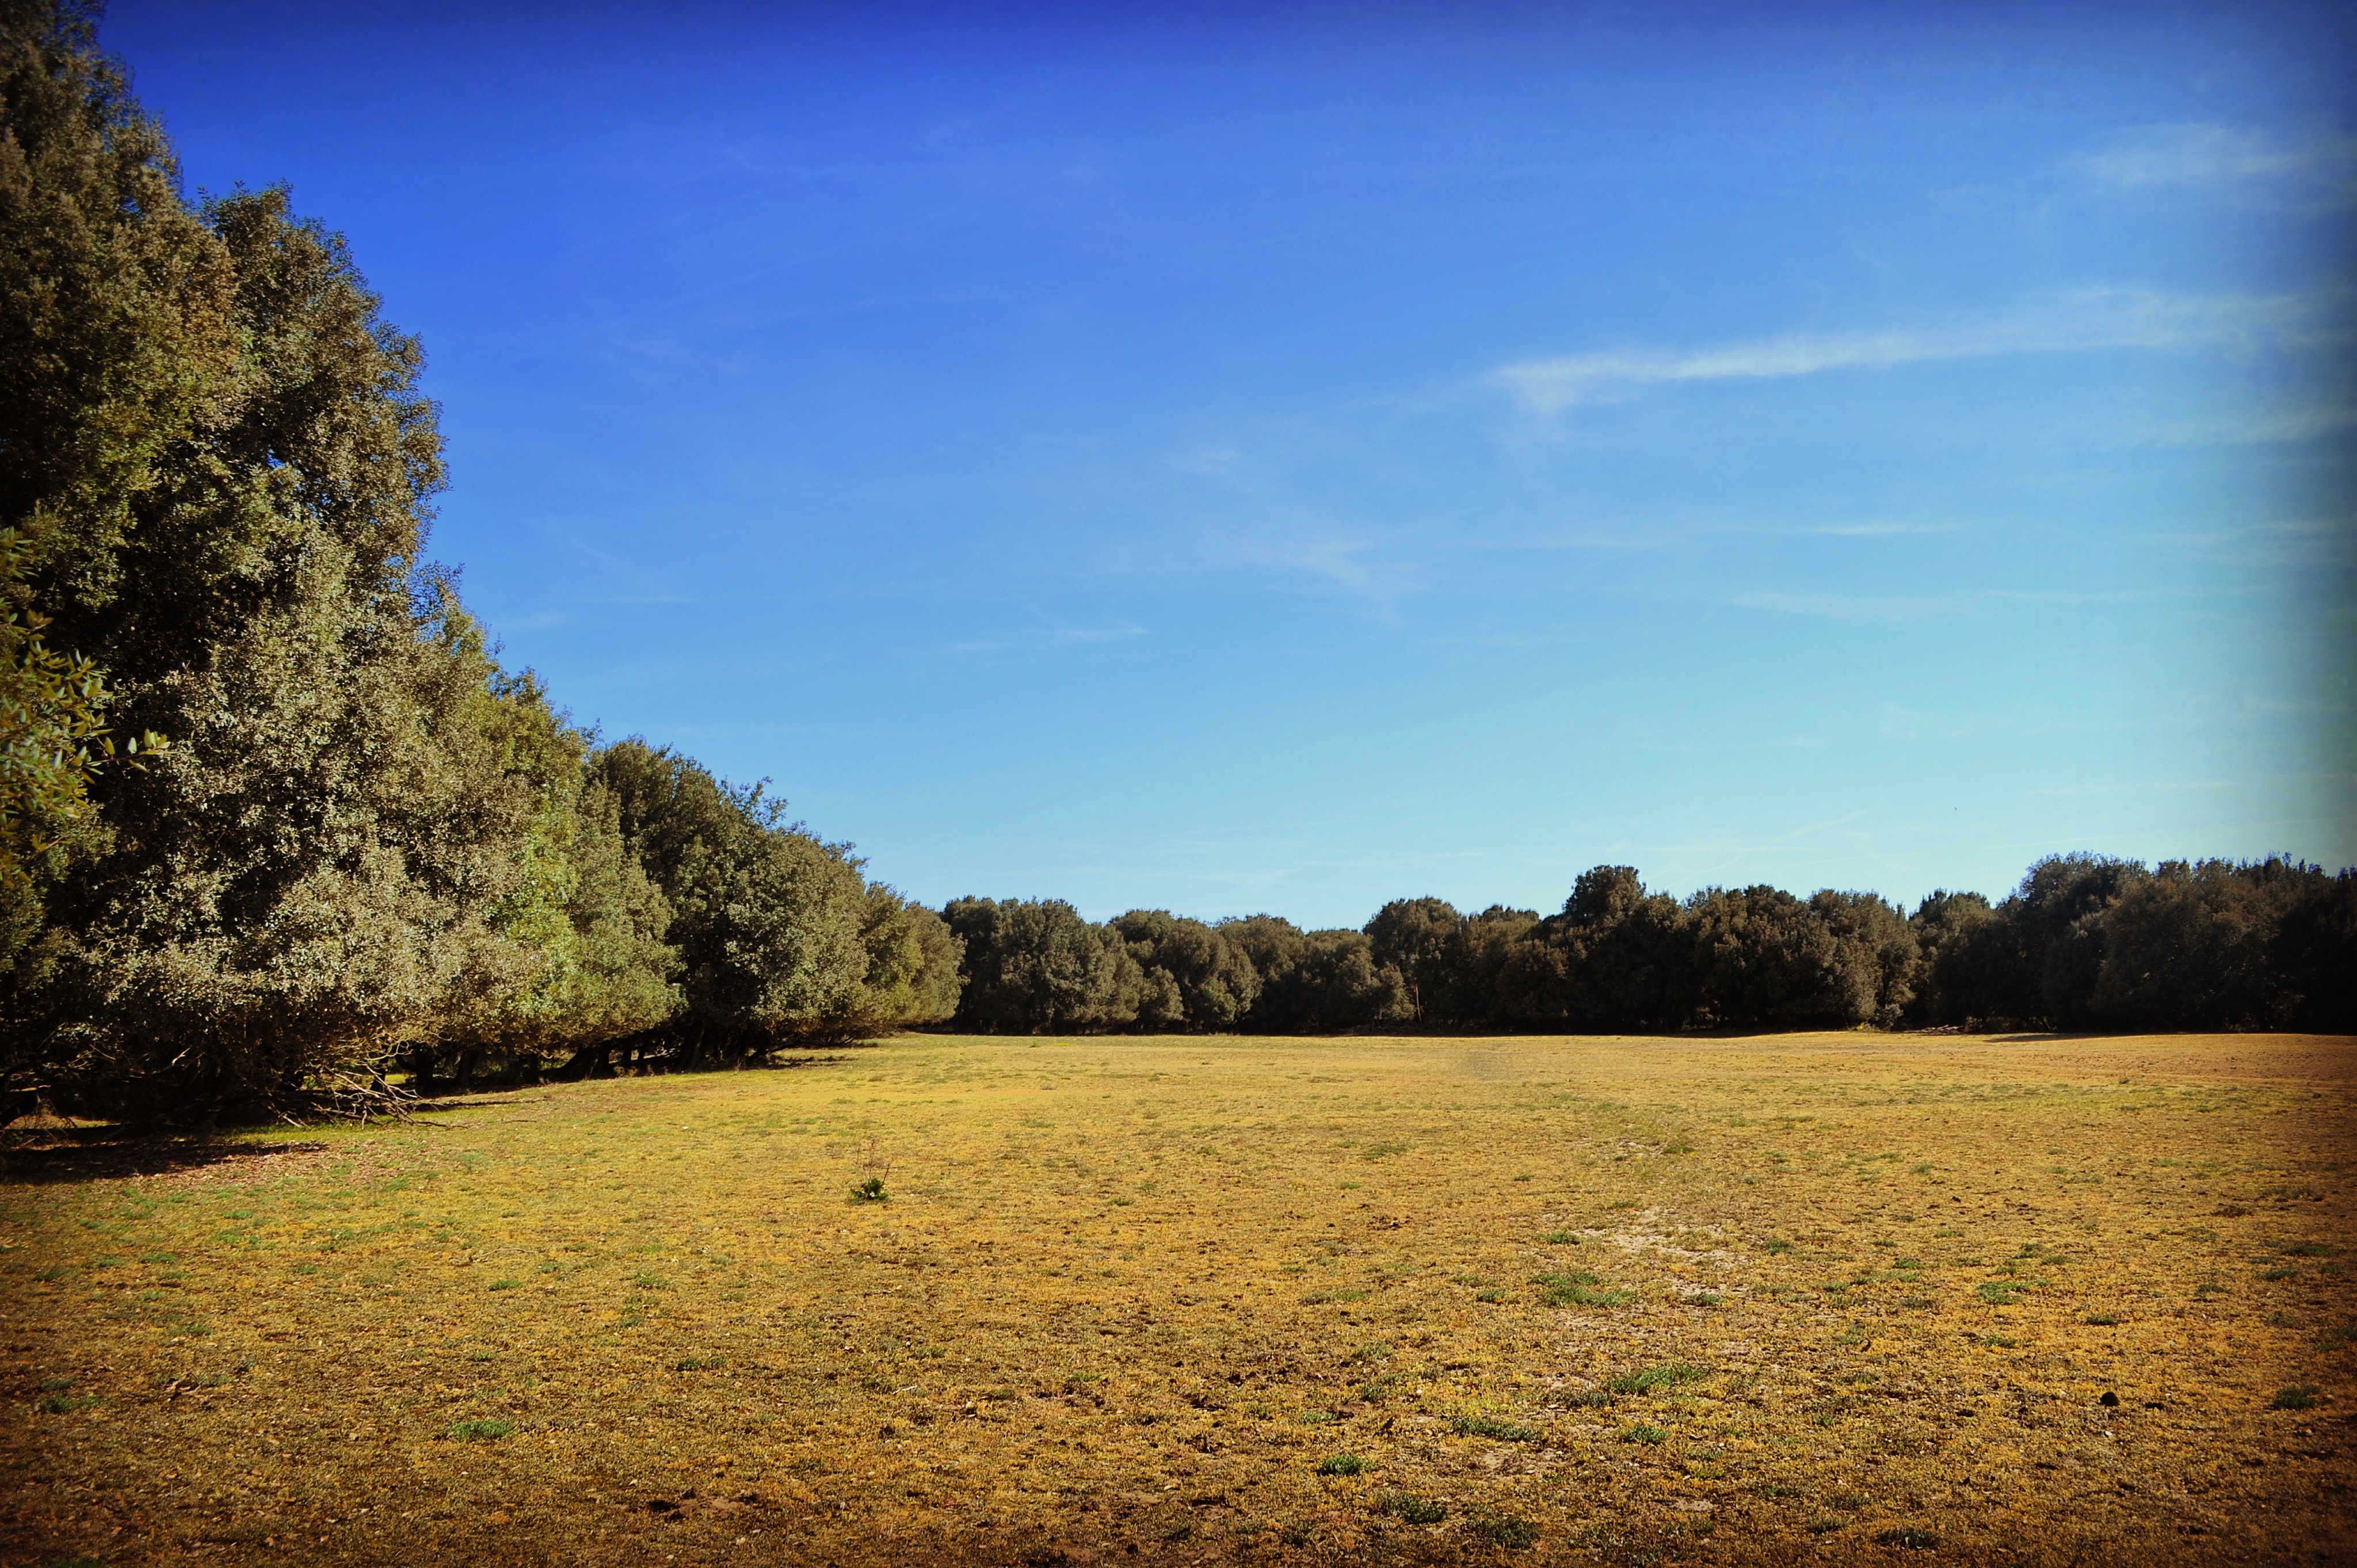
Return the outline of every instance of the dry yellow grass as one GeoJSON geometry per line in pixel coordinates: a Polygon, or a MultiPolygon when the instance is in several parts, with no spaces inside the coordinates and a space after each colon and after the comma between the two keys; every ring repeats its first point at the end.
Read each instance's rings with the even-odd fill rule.
{"type": "Polygon", "coordinates": [[[120,1177],[73,1175],[20,1153],[0,1194],[9,1411],[1,1524],[8,1563],[725,1563],[1243,1561],[2336,1561],[2352,1552],[2351,1041],[2282,1036],[2072,1040],[1835,1035],[1743,1039],[902,1039],[797,1071],[605,1082],[490,1096],[417,1125],[274,1133],[213,1163],[120,1177]],[[886,1203],[850,1200],[870,1161],[889,1163],[886,1203]]]}

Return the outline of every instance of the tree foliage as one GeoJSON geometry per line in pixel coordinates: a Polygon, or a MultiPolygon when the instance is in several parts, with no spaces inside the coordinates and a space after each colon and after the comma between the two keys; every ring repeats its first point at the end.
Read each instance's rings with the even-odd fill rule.
{"type": "Polygon", "coordinates": [[[93,7],[0,0],[0,1087],[133,1114],[184,1117],[315,1101],[404,1056],[422,1071],[526,1067],[630,1040],[665,1059],[748,1056],[943,1016],[954,1007],[957,951],[938,918],[866,881],[849,851],[781,824],[776,803],[636,742],[601,750],[553,710],[533,678],[503,671],[425,546],[443,452],[418,341],[388,323],[339,236],[296,212],[283,187],[185,202],[169,144],[96,47],[93,7]],[[143,767],[110,766],[115,736],[137,736],[143,767]]]}

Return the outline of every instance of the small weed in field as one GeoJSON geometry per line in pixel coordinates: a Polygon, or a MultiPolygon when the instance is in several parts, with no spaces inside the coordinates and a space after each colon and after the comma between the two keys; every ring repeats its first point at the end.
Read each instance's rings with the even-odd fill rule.
{"type": "Polygon", "coordinates": [[[1448,1509],[1441,1502],[1402,1492],[1387,1491],[1377,1494],[1375,1505],[1378,1511],[1410,1524],[1426,1524],[1437,1523],[1447,1517],[1448,1509]]]}
{"type": "Polygon", "coordinates": [[[1402,1380],[1396,1376],[1387,1376],[1364,1381],[1358,1388],[1358,1395],[1362,1401],[1372,1403],[1382,1402],[1396,1391],[1402,1380]]]}
{"type": "Polygon", "coordinates": [[[1930,1551],[1938,1549],[1941,1538],[1934,1532],[1916,1527],[1897,1527],[1880,1531],[1876,1538],[1880,1543],[1904,1549],[1930,1551]]]}
{"type": "Polygon", "coordinates": [[[178,1261],[176,1254],[169,1252],[148,1252],[141,1255],[140,1262],[145,1264],[171,1264],[178,1261]]]}
{"type": "Polygon", "coordinates": [[[850,1200],[855,1203],[876,1203],[888,1201],[888,1196],[883,1177],[877,1176],[869,1176],[854,1185],[850,1191],[850,1200]]]}
{"type": "Polygon", "coordinates": [[[1512,1423],[1496,1417],[1478,1413],[1458,1416],[1451,1423],[1451,1431],[1460,1436],[1477,1436],[1502,1442],[1534,1443],[1540,1441],[1542,1434],[1537,1429],[1512,1423]]]}
{"type": "Polygon", "coordinates": [[[2018,1348],[2019,1341],[2009,1337],[1993,1335],[1979,1337],[1977,1343],[1986,1348],[1990,1348],[2009,1349],[2018,1348]]]}
{"type": "Polygon", "coordinates": [[[1372,1362],[1386,1359],[1392,1354],[1391,1347],[1385,1342],[1372,1342],[1362,1346],[1353,1352],[1351,1359],[1361,1362],[1372,1362]]]}
{"type": "Polygon", "coordinates": [[[1362,1157],[1371,1160],[1378,1159],[1406,1153],[1409,1145],[1394,1143],[1374,1143],[1362,1151],[1362,1157]]]}
{"type": "Polygon", "coordinates": [[[1542,1304],[1550,1306],[1614,1307],[1625,1305],[1637,1299],[1634,1291],[1599,1287],[1598,1276],[1586,1271],[1554,1273],[1534,1276],[1532,1282],[1542,1286],[1542,1304]]]}
{"type": "Polygon", "coordinates": [[[632,1283],[639,1289],[651,1291],[669,1289],[668,1280],[649,1271],[642,1271],[633,1275],[632,1283]]]}
{"type": "Polygon", "coordinates": [[[1846,1326],[1844,1332],[1835,1337],[1832,1342],[1836,1346],[1848,1347],[1863,1343],[1869,1337],[1869,1332],[1863,1323],[1853,1322],[1846,1326]]]}
{"type": "Polygon", "coordinates": [[[2227,1287],[2216,1282],[2202,1282],[2196,1285],[2193,1294],[2196,1298],[2206,1298],[2216,1295],[2227,1294],[2227,1287]]]}
{"type": "Polygon", "coordinates": [[[43,1413],[70,1414],[94,1408],[102,1402],[100,1396],[92,1394],[52,1394],[40,1400],[38,1407],[43,1413]]]}
{"type": "Polygon", "coordinates": [[[513,1290],[520,1287],[521,1282],[513,1279],[500,1279],[492,1282],[487,1286],[488,1290],[495,1292],[513,1290]]]}
{"type": "Polygon", "coordinates": [[[1552,1245],[1579,1245],[1580,1238],[1576,1232],[1566,1230],[1557,1230],[1545,1233],[1541,1238],[1543,1242],[1552,1245]]]}
{"type": "Polygon", "coordinates": [[[1474,1300],[1487,1304],[1502,1303],[1509,1299],[1508,1293],[1500,1288],[1490,1288],[1476,1292],[1474,1300]]]}
{"type": "Polygon", "coordinates": [[[1351,1477],[1362,1474],[1368,1467],[1366,1461],[1355,1455],[1343,1454],[1326,1456],[1316,1466],[1316,1473],[1320,1476],[1332,1477],[1351,1477]]]}
{"type": "Polygon", "coordinates": [[[1771,1254],[1781,1254],[1790,1252],[1793,1246],[1792,1240],[1781,1239],[1771,1239],[1762,1243],[1762,1251],[1771,1254]]]}
{"type": "Polygon", "coordinates": [[[1626,1444],[1659,1446],[1667,1441],[1668,1434],[1663,1430],[1646,1423],[1635,1423],[1625,1429],[1621,1435],[1621,1441],[1626,1444]]]}
{"type": "Polygon", "coordinates": [[[1977,1286],[1976,1293],[1980,1300],[1990,1305],[2007,1306],[2018,1305],[2021,1298],[2022,1285],[2008,1282],[1985,1282],[1977,1286]]]}
{"type": "Polygon", "coordinates": [[[2113,1314],[2094,1314],[2087,1316],[2084,1321],[2090,1326],[2116,1326],[2120,1321],[2119,1317],[2113,1314]]]}
{"type": "Polygon", "coordinates": [[[1841,1516],[1824,1515],[1810,1521],[1806,1528],[1812,1535],[1824,1535],[1839,1531],[1848,1527],[1850,1520],[1841,1516]]]}
{"type": "Polygon", "coordinates": [[[1632,1200],[1620,1200],[1608,1205],[1608,1209],[1616,1211],[1634,1209],[1639,1206],[1632,1200]]]}
{"type": "Polygon", "coordinates": [[[1602,1386],[1610,1393],[1648,1394],[1682,1386],[1707,1376],[1706,1369],[1684,1363],[1672,1363],[1622,1374],[1609,1380],[1602,1386]]]}
{"type": "Polygon", "coordinates": [[[1717,1307],[1723,1304],[1723,1294],[1715,1291],[1705,1290],[1693,1293],[1679,1298],[1687,1305],[1703,1307],[1717,1307]]]}
{"type": "Polygon", "coordinates": [[[1508,1550],[1526,1549],[1537,1541],[1540,1533],[1534,1524],[1518,1516],[1476,1507],[1468,1517],[1467,1530],[1486,1544],[1508,1550]]]}
{"type": "Polygon", "coordinates": [[[2282,1265],[2263,1270],[2258,1277],[2263,1281],[2274,1282],[2298,1278],[2299,1274],[2298,1268],[2287,1265],[2282,1265]]]}
{"type": "Polygon", "coordinates": [[[2357,1343],[2357,1319],[2353,1319],[2340,1327],[2327,1330],[2315,1341],[2315,1348],[2321,1351],[2339,1349],[2357,1343]]]}
{"type": "Polygon", "coordinates": [[[448,1429],[447,1435],[453,1440],[468,1442],[490,1442],[510,1435],[514,1432],[514,1423],[504,1419],[482,1418],[457,1423],[448,1429]]]}
{"type": "Polygon", "coordinates": [[[724,1363],[722,1359],[717,1357],[704,1358],[687,1357],[678,1359],[674,1364],[673,1370],[688,1372],[719,1369],[724,1363]]]}
{"type": "Polygon", "coordinates": [[[1577,1406],[1591,1408],[1609,1408],[1613,1399],[1609,1391],[1600,1386],[1582,1391],[1572,1402],[1577,1406]]]}
{"type": "Polygon", "coordinates": [[[1319,1425],[1331,1424],[1337,1422],[1339,1418],[1333,1412],[1325,1410],[1308,1410],[1301,1412],[1297,1419],[1302,1425],[1319,1425]]]}
{"type": "Polygon", "coordinates": [[[1936,1304],[1932,1297],[1902,1297],[1899,1304],[1901,1308],[1909,1310],[1927,1310],[1932,1308],[1936,1304]]]}
{"type": "Polygon", "coordinates": [[[2287,1255],[2309,1257],[2327,1257],[2336,1255],[2337,1249],[2328,1244],[2312,1241],[2292,1243],[2281,1246],[2276,1250],[2287,1255]]]}
{"type": "Polygon", "coordinates": [[[2321,1389],[2314,1385],[2295,1385],[2280,1389],[2270,1402],[2269,1408],[2280,1410],[2307,1410],[2315,1408],[2319,1402],[2321,1389]]]}

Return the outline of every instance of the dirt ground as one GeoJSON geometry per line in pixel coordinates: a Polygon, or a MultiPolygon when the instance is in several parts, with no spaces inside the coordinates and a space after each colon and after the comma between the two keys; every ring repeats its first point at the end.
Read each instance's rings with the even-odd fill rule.
{"type": "Polygon", "coordinates": [[[0,1175],[0,1333],[6,1342],[0,1562],[231,1563],[2343,1562],[2357,1559],[2357,1315],[2350,1263],[2352,1040],[2282,1036],[2072,1039],[1846,1034],[1725,1039],[1153,1037],[1053,1040],[907,1036],[794,1070],[602,1082],[484,1095],[404,1124],[295,1130],[178,1150],[121,1146],[91,1129],[19,1128],[0,1175]]]}

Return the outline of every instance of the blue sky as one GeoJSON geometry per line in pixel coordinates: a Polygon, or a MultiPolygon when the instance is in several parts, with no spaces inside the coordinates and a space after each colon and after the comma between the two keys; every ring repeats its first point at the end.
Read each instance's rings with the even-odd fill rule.
{"type": "Polygon", "coordinates": [[[733,779],[771,778],[800,816],[915,897],[1061,896],[1098,917],[1137,906],[1351,925],[1399,895],[1555,908],[1586,866],[1626,862],[1676,893],[1713,883],[2001,892],[2047,852],[2357,859],[2349,276],[2357,179],[2351,23],[2328,6],[1684,5],[357,7],[116,1],[102,32],[178,140],[192,188],[290,180],[299,208],[346,232],[393,320],[425,338],[454,474],[434,542],[514,662],[536,666],[579,720],[680,746],[733,779]]]}

